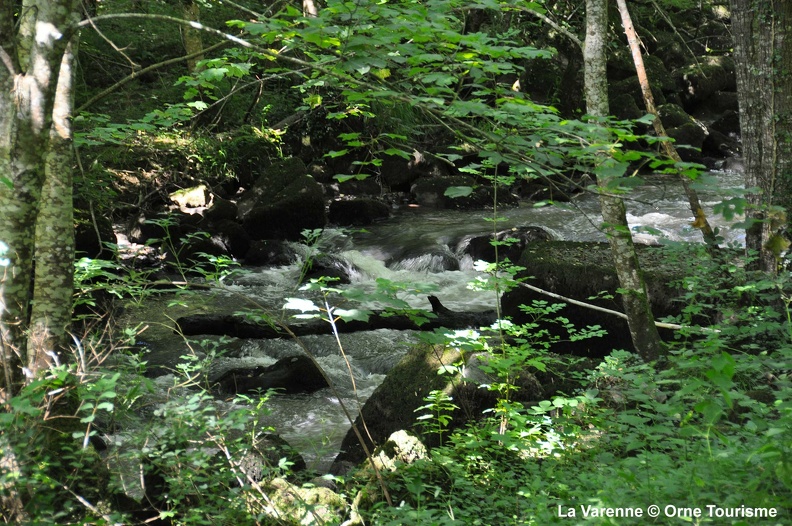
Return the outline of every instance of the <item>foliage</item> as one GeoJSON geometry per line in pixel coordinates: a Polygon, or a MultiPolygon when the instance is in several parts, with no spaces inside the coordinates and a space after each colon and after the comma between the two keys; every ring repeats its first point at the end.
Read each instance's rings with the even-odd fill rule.
{"type": "MultiPolygon", "coordinates": [[[[567,522],[571,508],[581,520],[587,506],[647,510],[650,505],[659,504],[666,520],[671,520],[664,505],[708,511],[707,506],[773,508],[779,515],[774,519],[732,519],[733,524],[779,524],[787,521],[792,495],[788,444],[792,445],[789,364],[792,357],[786,277],[775,280],[749,274],[736,265],[699,257],[685,289],[687,323],[709,312],[707,329],[684,332],[665,364],[646,364],[631,353],[616,350],[592,371],[577,396],[549,399],[528,407],[501,397],[495,415],[452,432],[443,446],[432,449],[431,458],[401,467],[388,481],[398,507],[376,505],[366,512],[374,524],[551,524],[567,522]],[[499,415],[512,423],[505,428],[499,415]]],[[[585,521],[597,524],[619,524],[620,519],[598,516],[585,521]]],[[[525,366],[511,362],[503,369],[513,374],[525,366]]]]}
{"type": "MultiPolygon", "coordinates": [[[[700,253],[681,257],[702,263],[683,278],[680,322],[687,326],[664,364],[644,364],[625,351],[614,351],[592,372],[580,390],[546,400],[516,400],[520,378],[555,366],[550,351],[563,341],[602,335],[599,327],[574,328],[555,305],[540,301],[524,308],[534,321],[518,327],[507,320],[473,331],[435,331],[424,339],[488,355],[481,368],[492,380],[482,386],[498,400],[492,410],[462,428],[450,429],[453,400],[440,390],[429,395],[418,419],[425,432],[442,438],[429,457],[385,475],[397,507],[378,503],[362,511],[371,524],[543,524],[561,522],[558,509],[586,505],[645,508],[650,504],[789,507],[792,500],[792,450],[789,369],[792,337],[789,282],[751,276],[740,261],[712,261],[700,253]]],[[[556,110],[512,89],[514,81],[553,57],[553,50],[538,49],[522,29],[508,22],[520,10],[543,12],[540,3],[481,2],[474,5],[457,0],[374,2],[329,1],[316,18],[306,18],[290,4],[271,16],[230,21],[227,26],[246,39],[243,45],[207,59],[190,75],[169,76],[166,84],[186,99],[164,105],[157,101],[126,105],[127,118],[87,112],[76,117],[76,145],[94,159],[78,184],[78,198],[100,208],[113,207],[114,195],[96,190],[110,185],[123,168],[160,166],[150,183],[158,192],[176,177],[207,176],[220,181],[232,172],[260,169],[267,157],[284,155],[282,132],[266,127],[294,112],[307,113],[326,132],[340,122],[337,146],[318,153],[328,160],[346,160],[350,170],[334,174],[338,181],[377,173],[385,156],[409,157],[416,142],[442,134],[453,147],[442,155],[452,165],[472,151],[479,157],[461,170],[497,187],[525,179],[591,170],[609,180],[608,191],[619,196],[640,182],[633,166],[649,159],[652,168],[697,177],[698,166],[673,166],[627,147],[641,139],[626,122],[563,119],[556,110]],[[201,125],[217,127],[221,108],[234,99],[237,108],[229,123],[253,123],[230,140],[191,133],[201,125]],[[472,9],[497,14],[489,31],[464,31],[472,9]],[[254,147],[265,151],[241,163],[238,154],[254,147]],[[249,97],[263,83],[264,101],[249,97]],[[594,162],[605,151],[608,162],[594,162]]],[[[149,515],[177,524],[266,523],[267,496],[259,481],[243,475],[242,465],[256,450],[261,433],[257,418],[268,396],[225,404],[206,392],[206,370],[217,355],[211,347],[205,358],[186,355],[166,393],[141,377],[146,363],[120,351],[111,367],[87,370],[79,350],[71,366],[59,366],[9,400],[0,418],[3,496],[21,503],[31,523],[119,523],[132,520],[120,496],[131,465],[149,515]],[[117,428],[127,434],[107,459],[89,445],[117,428]]],[[[367,319],[374,307],[424,320],[434,315],[411,308],[408,298],[432,290],[421,284],[379,280],[375,291],[344,290],[324,278],[303,285],[304,297],[286,298],[285,309],[327,321],[367,319]]],[[[84,258],[77,263],[77,306],[96,306],[99,292],[140,302],[150,295],[149,272],[84,258]]],[[[172,267],[184,281],[196,276],[218,284],[236,267],[231,259],[201,253],[199,263],[182,253],[188,240],[172,234],[173,219],[157,219],[172,267]]],[[[478,266],[482,276],[472,286],[503,291],[514,285],[512,266],[504,262],[478,266]]],[[[309,248],[300,281],[317,255],[321,231],[304,233],[309,248]]],[[[288,473],[288,460],[261,472],[263,480],[288,473]]],[[[745,201],[738,198],[722,204],[725,215],[741,212],[745,201]]],[[[162,31],[149,21],[122,31],[162,31]]],[[[449,197],[469,196],[472,187],[452,187],[449,197]]],[[[154,2],[153,10],[170,14],[172,4],[154,2]]],[[[667,6],[677,10],[694,4],[680,0],[667,6]]],[[[137,58],[151,58],[152,50],[145,47],[137,58]]],[[[347,487],[351,495],[359,489],[354,478],[347,487]]],[[[260,311],[250,316],[275,323],[260,311]]],[[[178,47],[172,30],[167,45],[178,47]]]]}

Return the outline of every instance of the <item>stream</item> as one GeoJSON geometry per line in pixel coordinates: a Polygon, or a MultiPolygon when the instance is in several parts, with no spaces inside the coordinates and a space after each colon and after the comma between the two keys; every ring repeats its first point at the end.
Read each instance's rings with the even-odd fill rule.
{"type": "MultiPolygon", "coordinates": [[[[432,290],[450,310],[490,310],[494,305],[493,292],[474,292],[466,285],[477,276],[471,257],[460,255],[466,241],[474,235],[493,232],[492,211],[453,211],[403,207],[389,219],[357,232],[327,229],[315,249],[297,247],[307,259],[318,250],[338,257],[349,273],[352,286],[374,291],[377,278],[410,285],[423,291],[419,294],[404,297],[413,307],[430,309],[425,292],[432,290]],[[450,260],[458,270],[445,270],[450,260]]],[[[341,344],[355,378],[357,396],[352,387],[348,367],[328,326],[327,335],[303,337],[303,343],[314,355],[340,392],[343,402],[353,415],[415,340],[415,332],[382,330],[341,335],[341,344]]],[[[261,423],[272,427],[303,455],[309,467],[324,472],[329,468],[350,425],[329,388],[311,394],[274,396],[267,404],[261,423]]],[[[633,191],[627,198],[628,219],[637,243],[661,243],[671,241],[701,241],[700,232],[690,226],[691,215],[680,184],[670,177],[658,176],[651,183],[633,191]]],[[[230,277],[225,290],[211,292],[202,306],[191,305],[185,312],[231,313],[241,309],[248,299],[276,312],[283,307],[284,298],[304,295],[296,289],[301,267],[300,262],[279,268],[246,268],[245,274],[230,277]]],[[[540,226],[562,241],[606,241],[598,227],[601,221],[597,196],[583,193],[572,202],[536,208],[531,202],[499,212],[498,230],[520,226],[540,226]]],[[[218,344],[235,350],[214,360],[211,367],[215,374],[232,368],[271,365],[281,358],[302,352],[297,342],[286,340],[242,340],[230,343],[223,341],[218,344]]],[[[162,363],[186,353],[182,339],[152,330],[140,336],[149,349],[148,359],[162,363]]],[[[707,214],[722,198],[718,193],[742,186],[742,175],[735,172],[713,172],[705,176],[714,184],[698,190],[707,214]]],[[[720,234],[727,242],[742,243],[744,231],[729,228],[722,217],[709,216],[712,226],[721,228],[720,234]]],[[[175,383],[172,373],[156,378],[163,391],[175,383]]],[[[171,306],[166,312],[174,319],[185,314],[171,306]]],[[[147,308],[147,315],[154,316],[165,309],[153,307],[147,308]]]]}

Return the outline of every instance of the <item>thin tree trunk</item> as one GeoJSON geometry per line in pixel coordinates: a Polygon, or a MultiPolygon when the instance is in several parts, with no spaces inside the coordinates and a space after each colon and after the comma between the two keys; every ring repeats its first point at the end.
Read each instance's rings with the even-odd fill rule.
{"type": "MultiPolygon", "coordinates": [[[[651,310],[645,285],[626,217],[626,209],[622,199],[609,195],[607,178],[599,175],[598,184],[601,189],[600,200],[604,225],[612,251],[614,264],[623,294],[623,303],[633,344],[636,350],[645,361],[653,361],[663,355],[666,350],[659,336],[651,310]]],[[[605,117],[609,115],[606,67],[607,0],[586,0],[586,35],[584,47],[584,68],[585,88],[588,114],[597,117],[605,117]]],[[[603,158],[602,163],[614,162],[609,158],[603,158]]]]}
{"type": "Polygon", "coordinates": [[[781,230],[786,224],[786,212],[792,204],[792,87],[792,3],[787,0],[731,0],[732,30],[734,38],[734,54],[738,93],[746,188],[760,188],[761,192],[748,195],[750,207],[746,214],[749,221],[754,223],[746,230],[746,248],[760,256],[754,267],[773,273],[777,272],[779,250],[785,248],[781,230]]]}
{"type": "MultiPolygon", "coordinates": [[[[196,72],[198,63],[205,57],[201,54],[203,46],[201,31],[189,26],[184,26],[182,30],[184,47],[185,47],[186,55],[190,57],[187,61],[188,68],[191,73],[196,72]]],[[[183,0],[183,15],[185,20],[198,22],[200,13],[199,4],[194,0],[183,0]]]]}
{"type": "MultiPolygon", "coordinates": [[[[647,112],[654,116],[653,125],[657,136],[663,138],[668,137],[656,109],[653,96],[641,53],[639,40],[631,20],[626,0],[617,0],[618,9],[620,13],[624,29],[631,51],[647,112]]],[[[689,206],[694,218],[693,226],[701,230],[705,242],[712,247],[717,247],[716,237],[707,219],[696,192],[690,185],[690,182],[686,176],[680,174],[680,179],[689,202],[689,206]]],[[[670,141],[666,140],[660,143],[668,157],[676,162],[682,161],[673,145],[670,141]]]]}

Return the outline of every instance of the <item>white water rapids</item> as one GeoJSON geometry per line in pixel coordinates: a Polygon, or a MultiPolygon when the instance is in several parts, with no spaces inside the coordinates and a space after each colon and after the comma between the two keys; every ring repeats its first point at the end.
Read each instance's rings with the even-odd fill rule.
{"type": "MultiPolygon", "coordinates": [[[[317,249],[340,257],[348,267],[353,286],[374,290],[377,278],[416,285],[427,284],[449,309],[471,311],[493,309],[495,299],[492,292],[473,292],[467,284],[476,277],[471,258],[457,254],[457,246],[464,237],[493,231],[492,211],[445,211],[405,208],[396,212],[392,218],[355,233],[328,229],[317,249]],[[459,270],[442,270],[446,261],[457,258],[459,270]]],[[[385,330],[341,335],[341,342],[355,376],[357,395],[353,392],[347,366],[328,327],[328,335],[304,337],[303,341],[335,383],[345,404],[354,414],[416,338],[413,333],[385,330]]],[[[305,457],[309,466],[321,471],[329,467],[349,426],[337,400],[328,388],[309,395],[279,395],[267,404],[268,414],[262,417],[262,423],[270,425],[305,457]]],[[[662,243],[666,241],[700,241],[700,232],[691,226],[691,214],[679,182],[663,175],[626,196],[628,219],[637,243],[662,243]]],[[[580,241],[603,241],[597,196],[589,194],[578,196],[573,203],[538,208],[529,203],[500,211],[496,230],[529,225],[542,227],[561,240],[580,241]]],[[[243,276],[231,278],[226,292],[213,292],[201,312],[222,313],[234,312],[243,306],[242,296],[250,298],[270,309],[280,310],[286,297],[300,295],[296,288],[301,265],[297,264],[276,268],[251,268],[243,276]]],[[[236,343],[233,357],[221,357],[212,365],[215,370],[272,364],[280,358],[303,351],[296,342],[285,340],[248,340],[236,343]]],[[[713,184],[698,191],[711,222],[727,242],[742,243],[744,231],[730,229],[726,221],[709,213],[721,199],[719,191],[741,186],[741,175],[732,171],[707,175],[713,184]]],[[[175,349],[162,341],[149,342],[152,355],[178,356],[185,353],[184,343],[173,338],[175,349]]],[[[430,309],[424,293],[406,299],[416,307],[430,309]]],[[[157,379],[165,387],[174,383],[171,374],[157,379]]]]}

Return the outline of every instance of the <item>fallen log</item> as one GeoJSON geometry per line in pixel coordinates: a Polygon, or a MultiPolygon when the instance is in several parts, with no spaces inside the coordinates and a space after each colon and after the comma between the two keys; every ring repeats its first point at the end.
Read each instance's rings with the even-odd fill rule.
{"type": "MultiPolygon", "coordinates": [[[[208,315],[185,316],[177,319],[176,331],[185,336],[206,335],[222,335],[240,338],[268,339],[319,334],[328,334],[331,330],[329,323],[325,320],[318,319],[288,325],[255,323],[237,315],[208,315]]],[[[375,311],[369,316],[367,321],[354,320],[346,321],[340,319],[336,321],[336,327],[339,333],[347,333],[382,329],[427,331],[442,327],[452,329],[476,328],[491,325],[496,319],[495,311],[471,312],[461,312],[448,310],[435,296],[428,296],[433,312],[422,317],[427,320],[419,325],[414,317],[387,311],[375,311]]]]}

